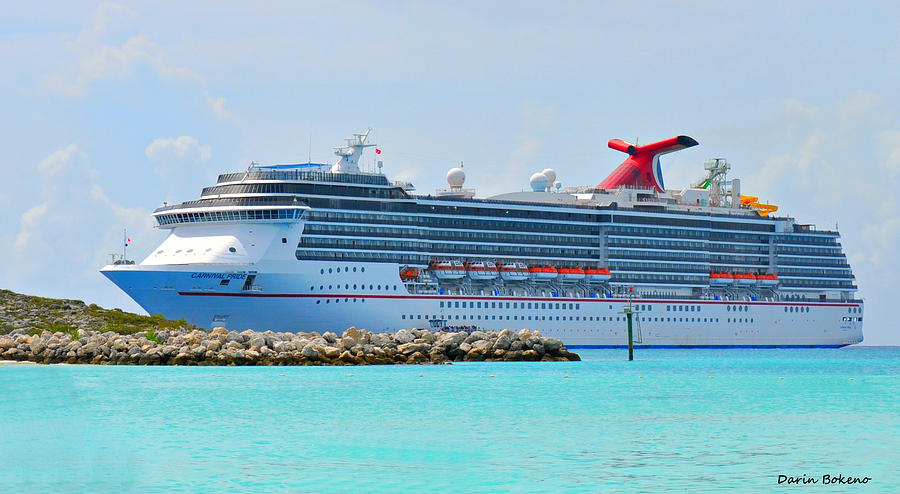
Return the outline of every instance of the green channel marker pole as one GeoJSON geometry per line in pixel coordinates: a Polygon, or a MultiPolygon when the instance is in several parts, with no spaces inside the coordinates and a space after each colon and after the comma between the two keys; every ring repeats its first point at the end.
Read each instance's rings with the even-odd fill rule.
{"type": "Polygon", "coordinates": [[[626,313],[627,321],[628,347],[628,360],[633,362],[633,342],[632,319],[632,313],[630,310],[626,313]]]}
{"type": "Polygon", "coordinates": [[[633,329],[632,325],[634,312],[632,304],[633,292],[633,287],[629,287],[628,296],[628,303],[623,310],[626,317],[627,323],[628,351],[628,360],[633,362],[633,329]]]}

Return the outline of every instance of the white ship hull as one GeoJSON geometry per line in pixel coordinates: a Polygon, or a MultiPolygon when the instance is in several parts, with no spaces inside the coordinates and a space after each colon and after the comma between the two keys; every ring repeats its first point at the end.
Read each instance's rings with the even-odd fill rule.
{"type": "MultiPolygon", "coordinates": [[[[399,264],[282,260],[261,262],[251,265],[108,265],[102,272],[151,314],[159,313],[169,318],[186,318],[189,322],[207,328],[222,326],[236,330],[252,328],[256,330],[340,332],[351,326],[377,331],[394,331],[401,328],[430,328],[430,319],[444,319],[447,326],[473,326],[485,330],[530,328],[560,339],[568,346],[624,346],[626,326],[622,312],[627,300],[615,298],[514,297],[485,295],[410,294],[398,276],[399,264]],[[256,275],[251,286],[245,287],[246,277],[256,275]]],[[[862,341],[862,302],[727,301],[671,299],[637,299],[633,301],[639,312],[642,346],[661,347],[839,347],[862,341]]]]}

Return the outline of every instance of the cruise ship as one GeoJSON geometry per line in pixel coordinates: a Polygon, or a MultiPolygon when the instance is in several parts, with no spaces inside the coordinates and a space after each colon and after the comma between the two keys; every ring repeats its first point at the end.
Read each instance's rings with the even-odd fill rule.
{"type": "Polygon", "coordinates": [[[536,329],[573,347],[610,347],[626,345],[626,307],[635,313],[638,347],[838,347],[862,342],[863,301],[856,296],[857,286],[836,231],[821,230],[777,213],[778,207],[741,193],[740,180],[729,178],[730,164],[722,158],[706,161],[697,181],[681,189],[665,189],[659,156],[699,144],[685,135],[641,146],[613,138],[608,145],[627,156],[600,184],[563,188],[555,170],[545,169],[523,179],[521,191],[480,198],[466,185],[463,166],[449,169],[446,188],[421,195],[411,183],[387,179],[381,162],[368,157],[371,167],[360,167],[370,132],[355,134],[335,150],[336,163],[253,164],[245,171],[223,174],[195,200],[160,207],[152,214],[157,227],[169,233],[161,245],[139,263],[119,258],[101,271],[148,312],[206,327],[286,331],[342,331],[351,325],[381,332],[413,327],[458,330],[536,329]]]}

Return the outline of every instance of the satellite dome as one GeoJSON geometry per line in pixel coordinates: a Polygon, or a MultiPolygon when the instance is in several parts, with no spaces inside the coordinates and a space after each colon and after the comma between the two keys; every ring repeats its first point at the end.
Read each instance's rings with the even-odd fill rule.
{"type": "Polygon", "coordinates": [[[533,191],[538,192],[542,192],[546,190],[550,182],[547,176],[542,173],[536,173],[531,176],[530,181],[530,185],[533,191]]]}
{"type": "Polygon", "coordinates": [[[465,174],[464,170],[458,167],[456,167],[449,170],[446,176],[446,180],[451,187],[462,187],[465,181],[465,174]]]}
{"type": "Polygon", "coordinates": [[[546,168],[548,169],[544,169],[541,173],[547,177],[548,181],[548,183],[552,183],[556,180],[557,176],[556,171],[551,168],[546,168]]]}

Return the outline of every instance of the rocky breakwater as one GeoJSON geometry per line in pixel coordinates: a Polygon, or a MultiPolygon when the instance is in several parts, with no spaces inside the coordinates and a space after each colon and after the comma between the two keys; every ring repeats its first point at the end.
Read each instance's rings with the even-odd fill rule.
{"type": "Polygon", "coordinates": [[[37,363],[171,365],[368,365],[391,364],[440,364],[457,361],[577,361],[581,357],[568,351],[559,339],[542,336],[539,331],[521,330],[517,332],[508,329],[498,332],[435,332],[419,329],[405,329],[392,333],[375,333],[350,327],[340,335],[333,333],[284,333],[247,331],[239,332],[216,328],[211,331],[182,329],[130,334],[79,330],[76,334],[46,331],[32,335],[18,329],[0,337],[0,360],[32,361],[37,363]]]}

